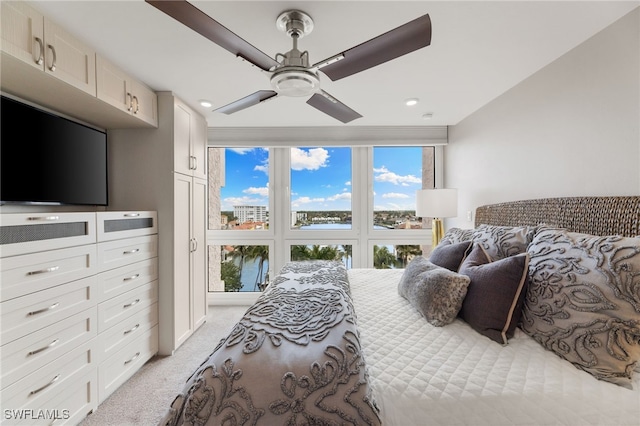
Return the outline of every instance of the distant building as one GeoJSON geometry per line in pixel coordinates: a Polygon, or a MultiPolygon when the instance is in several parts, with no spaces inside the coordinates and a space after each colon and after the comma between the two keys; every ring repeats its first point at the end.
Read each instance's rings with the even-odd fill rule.
{"type": "Polygon", "coordinates": [[[238,223],[241,224],[248,222],[267,222],[267,215],[266,206],[248,206],[242,205],[240,206],[234,206],[234,215],[237,219],[238,223]]]}

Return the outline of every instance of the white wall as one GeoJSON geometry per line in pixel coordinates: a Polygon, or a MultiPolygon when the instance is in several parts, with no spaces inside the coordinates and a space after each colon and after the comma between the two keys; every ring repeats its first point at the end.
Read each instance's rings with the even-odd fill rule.
{"type": "Polygon", "coordinates": [[[449,129],[449,144],[445,149],[445,186],[459,189],[459,217],[447,220],[446,227],[472,228],[474,224],[467,220],[467,212],[485,204],[523,199],[564,196],[605,195],[640,195],[640,7],[566,54],[462,121],[449,129]]]}

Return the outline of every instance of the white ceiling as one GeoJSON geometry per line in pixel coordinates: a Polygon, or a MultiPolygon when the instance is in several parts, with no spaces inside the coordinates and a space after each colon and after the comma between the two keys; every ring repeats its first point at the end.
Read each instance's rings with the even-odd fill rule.
{"type": "MultiPolygon", "coordinates": [[[[314,31],[299,41],[299,49],[309,51],[311,63],[316,63],[427,13],[432,21],[432,45],[394,60],[335,82],[320,73],[322,88],[364,116],[347,126],[400,126],[453,125],[638,6],[640,1],[494,1],[236,1],[191,1],[194,5],[244,39],[272,57],[291,49],[291,40],[276,28],[275,19],[284,10],[301,9],[314,19],[314,31]],[[405,107],[402,101],[412,97],[420,98],[419,105],[405,107]],[[431,121],[421,118],[427,112],[434,113],[431,121]]],[[[158,91],[171,91],[205,115],[210,126],[238,127],[255,126],[343,126],[340,122],[307,105],[306,98],[278,98],[230,115],[211,111],[261,89],[271,89],[267,75],[141,0],[122,1],[35,1],[34,6],[128,72],[158,91]],[[197,104],[198,99],[210,99],[215,106],[206,110],[197,104]]]]}

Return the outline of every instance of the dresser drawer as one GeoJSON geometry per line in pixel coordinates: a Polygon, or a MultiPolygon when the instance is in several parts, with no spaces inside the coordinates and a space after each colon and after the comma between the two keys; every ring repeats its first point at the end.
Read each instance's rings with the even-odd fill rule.
{"type": "Polygon", "coordinates": [[[96,276],[72,282],[18,298],[0,303],[1,320],[0,327],[0,341],[5,344],[29,334],[75,314],[96,306],[95,296],[96,282],[96,276]]]}
{"type": "Polygon", "coordinates": [[[101,273],[97,276],[98,284],[98,301],[102,302],[148,282],[158,279],[158,267],[157,258],[154,258],[135,263],[101,273]]]}
{"type": "Polygon", "coordinates": [[[153,281],[128,292],[124,293],[98,305],[98,332],[101,333],[123,320],[158,301],[158,281],[153,281]]]}
{"type": "Polygon", "coordinates": [[[150,236],[137,237],[124,240],[115,240],[98,244],[98,268],[100,272],[116,268],[147,259],[157,257],[157,235],[148,235],[150,236]]]}
{"type": "Polygon", "coordinates": [[[54,250],[44,253],[37,253],[0,259],[0,301],[5,301],[28,294],[33,293],[71,281],[92,275],[97,272],[96,263],[96,245],[86,245],[72,248],[54,250]]]}
{"type": "Polygon", "coordinates": [[[138,212],[128,211],[126,212],[99,212],[96,214],[97,220],[97,239],[99,242],[145,235],[153,234],[157,233],[157,219],[156,212],[148,211],[138,212]]]}
{"type": "Polygon", "coordinates": [[[50,399],[41,403],[37,406],[20,410],[3,408],[3,425],[41,425],[45,426],[58,425],[78,425],[86,416],[98,407],[98,371],[95,367],[87,373],[69,383],[67,388],[62,392],[58,392],[50,399]]]}
{"type": "Polygon", "coordinates": [[[147,331],[158,323],[158,304],[154,303],[150,306],[141,310],[112,327],[100,335],[99,344],[99,357],[100,363],[107,359],[128,344],[138,339],[147,331]]]}
{"type": "MultiPolygon", "coordinates": [[[[1,399],[3,409],[33,409],[44,408],[44,404],[61,393],[67,396],[67,387],[97,368],[96,361],[97,342],[94,338],[69,352],[11,385],[3,389],[1,399]]],[[[47,407],[60,409],[65,407],[47,407]]]]}
{"type": "Polygon", "coordinates": [[[22,213],[14,214],[1,214],[0,221],[0,257],[5,257],[28,253],[39,252],[87,244],[93,244],[97,241],[95,219],[95,213],[58,213],[26,214],[22,213]]]}
{"type": "Polygon", "coordinates": [[[97,335],[97,308],[91,308],[55,323],[14,341],[2,346],[0,369],[0,382],[3,389],[25,376],[61,356],[77,346],[90,340],[97,335]]]}
{"type": "Polygon", "coordinates": [[[103,401],[116,389],[128,379],[147,361],[158,351],[158,326],[155,326],[144,333],[140,338],[129,344],[109,358],[99,366],[99,402],[103,401]]]}

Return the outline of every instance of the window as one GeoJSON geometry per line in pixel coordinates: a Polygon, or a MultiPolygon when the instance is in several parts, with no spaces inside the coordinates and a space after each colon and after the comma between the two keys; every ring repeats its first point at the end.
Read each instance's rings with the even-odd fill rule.
{"type": "Polygon", "coordinates": [[[402,268],[431,241],[431,232],[415,215],[415,190],[434,185],[436,148],[429,146],[352,146],[302,146],[245,149],[232,148],[210,148],[209,155],[210,226],[208,235],[210,260],[210,291],[233,293],[261,292],[270,277],[275,276],[283,265],[290,260],[318,259],[337,259],[349,267],[402,268]],[[262,206],[262,210],[243,211],[247,207],[262,206]],[[264,226],[259,226],[259,215],[265,215],[264,226]],[[229,213],[233,206],[233,218],[229,213]]]}

